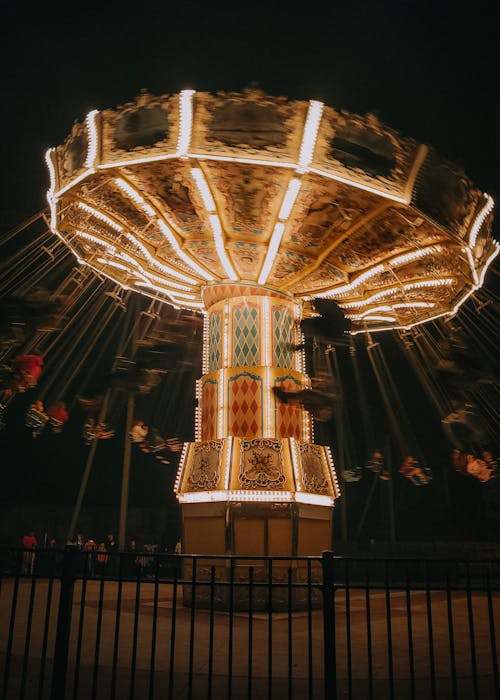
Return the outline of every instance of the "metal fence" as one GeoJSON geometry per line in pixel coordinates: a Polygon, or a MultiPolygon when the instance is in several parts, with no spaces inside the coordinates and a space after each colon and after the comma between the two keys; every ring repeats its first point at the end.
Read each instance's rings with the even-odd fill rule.
{"type": "Polygon", "coordinates": [[[72,549],[24,551],[1,550],[0,627],[1,698],[75,699],[96,698],[220,699],[297,700],[428,698],[479,699],[500,698],[497,623],[500,613],[500,560],[494,559],[339,558],[328,552],[321,557],[239,557],[87,552],[72,549]]]}

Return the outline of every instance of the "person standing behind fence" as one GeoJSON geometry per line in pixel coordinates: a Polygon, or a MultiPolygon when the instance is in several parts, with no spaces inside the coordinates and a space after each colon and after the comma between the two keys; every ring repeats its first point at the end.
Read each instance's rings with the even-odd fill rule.
{"type": "Polygon", "coordinates": [[[108,556],[105,542],[101,542],[97,548],[97,572],[100,576],[104,575],[106,569],[108,558],[108,556]]]}
{"type": "Polygon", "coordinates": [[[84,544],[84,548],[87,554],[87,574],[91,577],[95,576],[96,570],[96,555],[97,545],[95,541],[90,537],[84,544]]]}
{"type": "Polygon", "coordinates": [[[38,544],[34,531],[30,531],[29,533],[24,535],[22,539],[22,546],[25,551],[23,553],[23,557],[22,572],[25,574],[33,574],[35,567],[35,553],[34,551],[38,544]]]}
{"type": "Polygon", "coordinates": [[[118,547],[114,535],[111,533],[106,536],[105,544],[106,550],[109,555],[106,567],[108,575],[112,577],[116,577],[118,570],[119,560],[117,552],[118,552],[118,547]]]}

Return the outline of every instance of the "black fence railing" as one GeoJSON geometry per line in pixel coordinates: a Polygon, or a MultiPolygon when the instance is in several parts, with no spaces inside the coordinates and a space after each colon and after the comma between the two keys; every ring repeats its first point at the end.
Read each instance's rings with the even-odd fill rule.
{"type": "Polygon", "coordinates": [[[81,551],[71,548],[64,550],[0,550],[0,692],[2,698],[74,699],[99,698],[158,698],[195,700],[244,699],[304,700],[357,699],[500,699],[497,622],[500,618],[500,561],[495,558],[475,559],[339,557],[327,552],[321,557],[239,557],[81,551]]]}

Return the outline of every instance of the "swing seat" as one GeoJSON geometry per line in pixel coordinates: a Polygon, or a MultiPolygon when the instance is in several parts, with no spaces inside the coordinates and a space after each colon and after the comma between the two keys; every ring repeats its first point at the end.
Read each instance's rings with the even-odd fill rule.
{"type": "Polygon", "coordinates": [[[356,467],[357,468],[343,470],[340,475],[343,480],[348,483],[352,483],[359,482],[362,478],[362,468],[356,467]]]}

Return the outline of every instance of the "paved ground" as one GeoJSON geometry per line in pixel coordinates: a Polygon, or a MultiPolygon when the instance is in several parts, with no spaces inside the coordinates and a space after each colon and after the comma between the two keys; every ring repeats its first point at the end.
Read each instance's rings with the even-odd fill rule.
{"type": "MultiPolygon", "coordinates": [[[[114,686],[116,698],[167,698],[200,700],[206,698],[271,698],[275,700],[311,698],[323,700],[323,616],[321,610],[269,614],[238,612],[231,617],[226,611],[192,610],[183,606],[179,589],[175,607],[172,585],[144,583],[125,582],[120,590],[115,581],[89,581],[83,591],[81,583],[76,583],[69,648],[68,698],[111,697],[114,686]]],[[[500,617],[500,594],[475,593],[468,599],[465,593],[455,592],[448,601],[444,592],[433,592],[429,598],[424,590],[415,590],[408,598],[405,591],[393,590],[388,601],[384,591],[371,592],[368,601],[364,590],[353,589],[348,596],[342,591],[337,593],[335,603],[337,678],[338,698],[370,698],[370,686],[373,698],[391,698],[391,685],[394,698],[412,698],[410,676],[414,676],[414,697],[423,700],[432,697],[431,676],[435,677],[436,698],[496,699],[492,670],[496,661],[491,649],[500,650],[500,638],[493,625],[500,617]],[[452,668],[454,662],[458,681],[453,696],[452,668]],[[371,657],[367,630],[370,625],[371,657]]],[[[12,640],[9,681],[5,698],[49,697],[59,584],[38,580],[33,589],[29,579],[20,581],[12,640]],[[47,637],[47,657],[43,659],[43,637],[47,637]]],[[[5,580],[0,593],[0,673],[4,673],[14,591],[14,580],[5,580]]]]}

